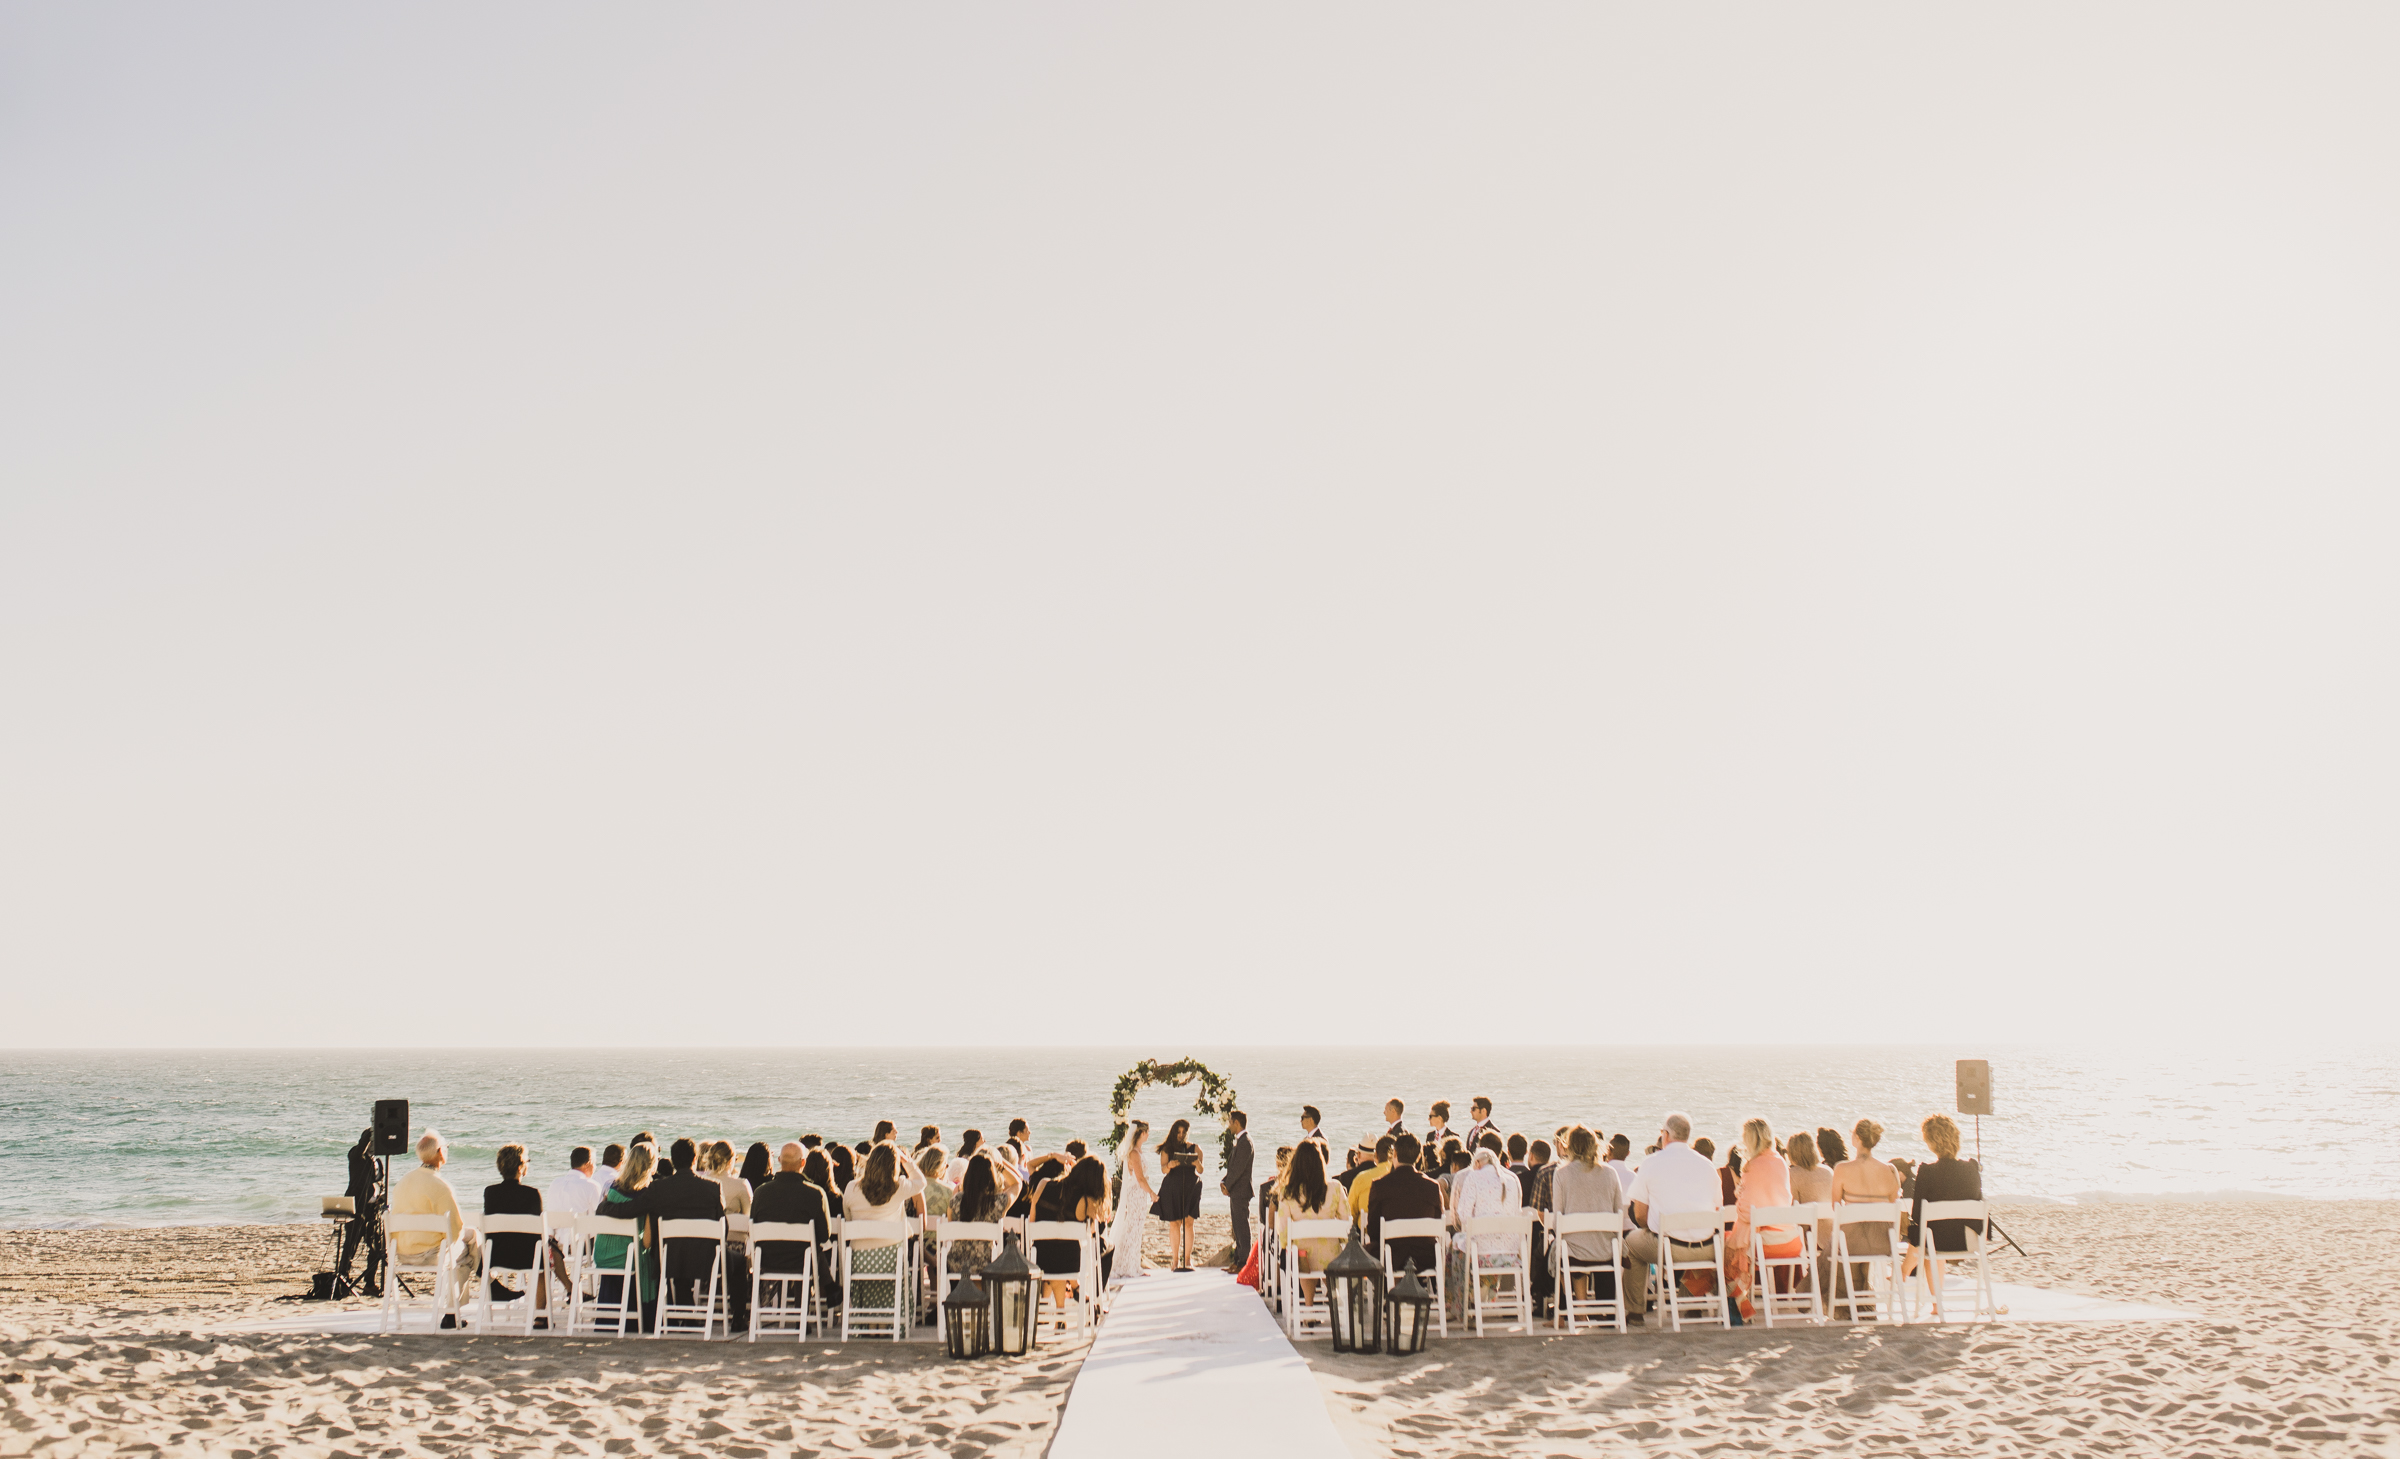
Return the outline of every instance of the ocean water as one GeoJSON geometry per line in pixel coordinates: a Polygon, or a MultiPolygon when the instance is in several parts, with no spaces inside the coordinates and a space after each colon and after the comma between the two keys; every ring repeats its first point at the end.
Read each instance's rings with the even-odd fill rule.
{"type": "MultiPolygon", "coordinates": [[[[524,1142],[543,1181],[576,1145],[622,1141],[636,1130],[772,1143],[810,1131],[853,1142],[888,1117],[912,1140],[920,1124],[939,1124],[951,1148],[970,1125],[997,1140],[1012,1115],[1029,1119],[1041,1148],[1108,1133],[1107,1099],[1116,1077],[1140,1058],[1199,1057],[1236,1086],[1264,1158],[1296,1134],[1299,1106],[1317,1104],[1338,1141],[1379,1130],[1382,1100],[1400,1096],[1417,1131],[1432,1100],[1449,1098],[1463,1126],[1470,1097],[1490,1095],[1500,1127],[1539,1136],[1573,1120],[1651,1140],[1663,1111],[1682,1108],[1722,1146],[1755,1114],[1782,1130],[1874,1118],[1888,1128],[1884,1154],[1920,1155],[1917,1120],[1952,1107],[1954,1058],[1991,1059],[1997,1112],[1979,1130],[1990,1192],[2070,1201],[2254,1194],[2400,1198],[2400,1049],[2118,1051],[2070,1048],[1758,1047],[956,1049],[0,1052],[0,1228],[306,1221],[345,1182],[343,1156],[379,1096],[410,1099],[414,1126],[445,1133],[461,1191],[487,1183],[498,1145],[524,1142]]],[[[1149,1089],[1135,1110],[1160,1128],[1189,1110],[1192,1090],[1149,1089]]],[[[1208,1189],[1214,1198],[1214,1125],[1194,1131],[1211,1156],[1208,1189]]]]}

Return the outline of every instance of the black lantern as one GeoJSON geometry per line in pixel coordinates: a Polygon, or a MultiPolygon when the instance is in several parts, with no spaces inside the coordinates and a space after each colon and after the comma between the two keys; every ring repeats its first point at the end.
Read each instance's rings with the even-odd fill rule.
{"type": "Polygon", "coordinates": [[[1379,1264],[1366,1254],[1354,1229],[1343,1252],[1325,1267],[1328,1311],[1335,1353],[1375,1353],[1381,1349],[1383,1332],[1383,1273],[1379,1264]]]}
{"type": "Polygon", "coordinates": [[[991,1297],[971,1274],[954,1285],[942,1303],[948,1356],[954,1359],[972,1359],[988,1355],[992,1348],[991,1317],[991,1297]]]}
{"type": "Polygon", "coordinates": [[[1394,1355],[1415,1355],[1424,1353],[1430,1324],[1430,1314],[1434,1299],[1430,1290],[1417,1278],[1414,1263],[1410,1261],[1388,1295],[1387,1351],[1394,1355]]]}
{"type": "Polygon", "coordinates": [[[1036,1316],[1032,1270],[1020,1249],[1016,1234],[1006,1232],[1002,1252],[980,1271],[981,1284],[990,1292],[993,1350],[1006,1357],[1022,1356],[1031,1350],[1036,1316]]]}

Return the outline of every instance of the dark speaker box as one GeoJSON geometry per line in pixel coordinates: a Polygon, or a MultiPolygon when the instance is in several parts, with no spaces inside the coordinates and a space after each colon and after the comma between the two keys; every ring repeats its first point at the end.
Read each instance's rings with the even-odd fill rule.
{"type": "Polygon", "coordinates": [[[373,1107],[372,1128],[374,1132],[373,1154],[382,1157],[406,1155],[410,1149],[408,1100],[377,1100],[373,1107]]]}
{"type": "Polygon", "coordinates": [[[1970,1115],[1987,1115],[1992,1113],[1990,1068],[1989,1061],[1961,1059],[1956,1064],[1956,1105],[1958,1113],[1970,1115]]]}

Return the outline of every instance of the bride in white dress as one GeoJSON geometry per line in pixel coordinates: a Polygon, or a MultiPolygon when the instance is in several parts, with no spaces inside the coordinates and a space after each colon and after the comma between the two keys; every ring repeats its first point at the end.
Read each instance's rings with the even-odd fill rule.
{"type": "Polygon", "coordinates": [[[1146,1122],[1132,1121],[1125,1149],[1125,1170],[1116,1213],[1109,1235],[1109,1247],[1113,1253],[1109,1286],[1114,1287],[1143,1274],[1142,1246],[1149,1209],[1155,1197],[1144,1161],[1144,1146],[1150,1129],[1146,1122]]]}

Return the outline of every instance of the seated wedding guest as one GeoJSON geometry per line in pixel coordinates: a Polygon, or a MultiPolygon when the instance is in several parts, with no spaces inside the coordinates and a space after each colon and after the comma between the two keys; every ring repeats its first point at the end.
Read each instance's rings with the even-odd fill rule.
{"type": "Polygon", "coordinates": [[[950,1154],[936,1142],[922,1149],[917,1158],[917,1167],[927,1182],[922,1197],[926,1227],[931,1230],[944,1220],[952,1219],[957,1193],[946,1179],[950,1154]]]}
{"type": "MultiPolygon", "coordinates": [[[[1470,1167],[1452,1183],[1452,1210],[1458,1225],[1477,1218],[1518,1214],[1521,1210],[1520,1199],[1513,1188],[1514,1182],[1493,1147],[1496,1139],[1476,1144],[1470,1167]]],[[[1515,1238],[1497,1234],[1470,1235],[1462,1231],[1452,1237],[1461,1258],[1453,1264],[1452,1273],[1463,1282],[1465,1255],[1478,1251],[1487,1265],[1516,1266],[1521,1255],[1515,1238]]],[[[1486,1282],[1497,1288],[1499,1278],[1486,1278],[1486,1282]]]]}
{"type": "Polygon", "coordinates": [[[1815,1133],[1813,1142],[1817,1148],[1822,1167],[1830,1171],[1849,1159],[1841,1135],[1831,1127],[1820,1127],[1815,1133]]]}
{"type": "MultiPolygon", "coordinates": [[[[533,1273],[538,1307],[543,1290],[539,1281],[541,1236],[521,1233],[499,1233],[488,1237],[493,1278],[490,1296],[497,1301],[513,1301],[525,1295],[521,1273],[533,1273]]],[[[501,1181],[483,1189],[483,1213],[487,1215],[537,1216],[545,1212],[542,1193],[521,1180],[528,1160],[524,1145],[513,1143],[500,1147],[495,1162],[501,1181]]]]}
{"type": "MultiPolygon", "coordinates": [[[[1601,1160],[1598,1134],[1587,1127],[1573,1126],[1566,1132],[1564,1159],[1547,1169],[1550,1208],[1561,1214],[1617,1213],[1623,1211],[1623,1191],[1612,1168],[1601,1160]]],[[[1591,1262],[1607,1262],[1615,1239],[1605,1232],[1571,1232],[1560,1238],[1571,1260],[1591,1262]]],[[[1587,1289],[1593,1277],[1581,1274],[1576,1278],[1579,1291],[1587,1289]]]]}
{"type": "Polygon", "coordinates": [[[835,1172],[829,1157],[823,1148],[812,1150],[805,1156],[804,1173],[806,1179],[826,1193],[832,1217],[838,1218],[842,1215],[840,1189],[835,1180],[835,1172]]]}
{"type": "Polygon", "coordinates": [[[838,1195],[852,1185],[856,1170],[855,1154],[846,1146],[836,1141],[827,1143],[825,1150],[830,1165],[831,1187],[838,1195]]]}
{"type": "Polygon", "coordinates": [[[1375,1162],[1374,1150],[1370,1144],[1363,1143],[1345,1151],[1345,1167],[1337,1179],[1347,1192],[1355,1193],[1355,1182],[1362,1172],[1372,1167],[1375,1162]]]}
{"type": "MultiPolygon", "coordinates": [[[[986,1153],[979,1153],[966,1160],[951,1218],[961,1222],[981,1224],[997,1223],[1004,1217],[1008,1200],[997,1180],[996,1162],[986,1153]]],[[[950,1247],[950,1268],[954,1275],[963,1276],[978,1272],[994,1256],[990,1240],[959,1240],[950,1247]]]]}
{"type": "MultiPolygon", "coordinates": [[[[622,1301],[623,1272],[629,1243],[635,1245],[640,1331],[653,1331],[659,1271],[655,1244],[646,1225],[639,1236],[598,1235],[592,1238],[591,1262],[601,1274],[597,1299],[606,1306],[622,1301]]],[[[605,1191],[597,1214],[613,1219],[638,1219],[637,1213],[629,1208],[645,1194],[652,1178],[656,1151],[651,1144],[638,1142],[626,1153],[619,1178],[605,1191]]]]}
{"type": "MultiPolygon", "coordinates": [[[[460,1241],[449,1291],[450,1306],[441,1319],[443,1328],[456,1327],[455,1310],[470,1294],[481,1265],[479,1235],[465,1225],[455,1191],[439,1172],[447,1161],[446,1143],[437,1131],[428,1130],[415,1143],[419,1165],[393,1182],[387,1203],[391,1215],[447,1215],[449,1238],[460,1241]]],[[[422,1269],[432,1264],[444,1238],[432,1232],[397,1232],[390,1239],[401,1266],[422,1269]]]]}
{"type": "Polygon", "coordinates": [[[617,1181],[621,1172],[621,1166],[626,1153],[626,1146],[611,1144],[606,1146],[597,1167],[591,1174],[594,1182],[603,1192],[617,1181]]]}
{"type": "Polygon", "coordinates": [[[1289,1163],[1294,1146],[1278,1146],[1275,1155],[1275,1169],[1271,1178],[1259,1186],[1256,1198],[1258,1205],[1258,1222],[1262,1229],[1270,1225],[1274,1218],[1274,1213],[1280,1202],[1282,1183],[1288,1171],[1289,1163]]]}
{"type": "Polygon", "coordinates": [[[571,1151],[569,1169],[552,1181],[544,1195],[545,1210],[588,1216],[597,1210],[604,1186],[597,1180],[590,1147],[578,1146],[571,1151]]]}
{"type": "Polygon", "coordinates": [[[1528,1162],[1531,1147],[1527,1137],[1520,1132],[1514,1132],[1505,1138],[1506,1166],[1516,1177],[1521,1189],[1529,1187],[1533,1178],[1533,1168],[1528,1162]]]}
{"type": "Polygon", "coordinates": [[[1367,1192],[1367,1233],[1379,1252],[1389,1245],[1395,1270],[1412,1260],[1421,1274],[1434,1273],[1439,1255],[1436,1237],[1383,1238],[1380,1222],[1391,1220],[1431,1219],[1443,1216],[1443,1187],[1418,1169],[1423,1147],[1414,1135],[1403,1134],[1394,1139],[1394,1159],[1392,1168],[1379,1174],[1367,1192]]]}
{"type": "MultiPolygon", "coordinates": [[[[675,1140],[670,1148],[671,1173],[656,1177],[625,1203],[630,1209],[603,1213],[664,1220],[721,1220],[726,1213],[723,1187],[712,1177],[698,1170],[698,1145],[688,1137],[675,1140]]],[[[668,1243],[662,1274],[674,1303],[698,1301],[693,1288],[705,1285],[715,1267],[719,1246],[716,1241],[682,1240],[668,1243]]]]}
{"type": "Polygon", "coordinates": [[[1652,1269],[1663,1257],[1658,1224],[1671,1216],[1695,1217],[1690,1224],[1679,1222],[1676,1235],[1692,1235],[1703,1244],[1693,1247],[1678,1239],[1672,1243],[1696,1256],[1704,1252],[1722,1202],[1718,1168],[1690,1142],[1690,1117],[1678,1111],[1664,1116],[1658,1148],[1643,1160],[1625,1197],[1632,1227],[1623,1244],[1629,1319],[1637,1322],[1652,1269]]]}
{"type": "MultiPolygon", "coordinates": [[[[1831,1199],[1838,1205],[1891,1203],[1900,1200],[1902,1182],[1898,1171],[1873,1155],[1883,1136],[1883,1128],[1873,1119],[1860,1119],[1852,1129],[1859,1154],[1834,1166],[1831,1199]]],[[[1889,1226],[1876,1224],[1856,1224],[1843,1227],[1844,1242],[1853,1256],[1891,1256],[1889,1226]]],[[[1847,1313],[1853,1292],[1863,1297],[1868,1291],[1870,1267],[1866,1262],[1853,1262],[1828,1290],[1829,1302],[1839,1300],[1847,1313]]]]}
{"type": "Polygon", "coordinates": [[[1457,1179],[1473,1166],[1473,1157],[1458,1141],[1450,1141],[1446,1147],[1447,1152],[1443,1170],[1436,1178],[1444,1193],[1446,1211],[1453,1207],[1457,1179]]]}
{"type": "Polygon", "coordinates": [[[1397,1138],[1388,1134],[1377,1138],[1368,1163],[1358,1169],[1347,1187],[1347,1200],[1359,1228],[1366,1233],[1370,1198],[1373,1185],[1396,1166],[1397,1138]]]}
{"type": "MultiPolygon", "coordinates": [[[[1716,1171],[1720,1185],[1720,1205],[1733,1205],[1736,1198],[1736,1172],[1723,1166],[1717,1166],[1716,1171]]],[[[1713,1140],[1702,1137],[1689,1142],[1694,1152],[1713,1162],[1717,1153],[1713,1140]]]]}
{"type": "Polygon", "coordinates": [[[774,1167],[772,1154],[765,1142],[753,1142],[746,1151],[739,1172],[739,1178],[754,1192],[770,1178],[774,1167]]]}
{"type": "Polygon", "coordinates": [[[1522,1199],[1521,1182],[1506,1161],[1504,1139],[1497,1131],[1488,1131],[1472,1145],[1471,1150],[1487,1151],[1494,1157],[1493,1162],[1514,1203],[1521,1204],[1522,1199]]]}
{"type": "Polygon", "coordinates": [[[895,1139],[897,1127],[893,1121],[886,1119],[876,1121],[871,1136],[859,1153],[865,1154],[874,1145],[881,1144],[895,1139]]]}
{"type": "MultiPolygon", "coordinates": [[[[699,1156],[700,1172],[717,1183],[721,1191],[726,1216],[750,1217],[753,1198],[751,1183],[733,1173],[733,1149],[729,1141],[717,1140],[704,1146],[699,1156]]],[[[735,1327],[746,1328],[750,1285],[749,1259],[746,1243],[729,1228],[725,1250],[726,1268],[724,1277],[731,1321],[735,1327]]],[[[763,1155],[764,1145],[757,1147],[763,1155]]]]}
{"type": "Polygon", "coordinates": [[[929,1124],[921,1127],[919,1139],[912,1155],[919,1155],[928,1147],[941,1145],[942,1135],[939,1126],[929,1124]]]}
{"type": "Polygon", "coordinates": [[[1088,1146],[1081,1138],[1069,1140],[1064,1147],[1064,1152],[1071,1161],[1079,1161],[1089,1153],[1088,1146]]]}
{"type": "Polygon", "coordinates": [[[1069,1167],[1063,1154],[1054,1153],[1031,1158],[1028,1162],[1022,1185],[1007,1214],[1015,1218],[1029,1217],[1037,1188],[1064,1175],[1069,1167]]]}
{"type": "MultiPolygon", "coordinates": [[[[924,1177],[891,1142],[878,1142],[867,1153],[860,1174],[841,1194],[845,1227],[854,1222],[906,1221],[909,1201],[923,1193],[924,1177]]],[[[849,1242],[852,1274],[900,1274],[900,1246],[889,1238],[863,1238],[849,1242]]],[[[888,1282],[858,1283],[856,1300],[870,1309],[892,1306],[894,1292],[888,1282]]]]}
{"type": "Polygon", "coordinates": [[[1030,1150],[1030,1135],[1028,1122],[1022,1118],[1011,1118],[1005,1139],[1017,1147],[1018,1163],[1022,1167],[1024,1155],[1030,1150]]]}
{"type": "MultiPolygon", "coordinates": [[[[1736,1190],[1736,1215],[1726,1252],[1726,1270],[1735,1305],[1744,1318],[1754,1315],[1756,1276],[1751,1256],[1754,1211],[1794,1205],[1786,1159],[1777,1153],[1771,1125],[1766,1119],[1754,1117],[1744,1122],[1741,1133],[1743,1168],[1736,1190]]],[[[1790,1227],[1789,1239],[1766,1246],[1763,1253],[1772,1260],[1800,1256],[1805,1245],[1801,1229],[1790,1227]]]]}
{"type": "Polygon", "coordinates": [[[1980,1220],[1945,1219],[1932,1223],[1930,1235],[1920,1230],[1923,1207],[1929,1202],[1982,1200],[1980,1165],[1960,1159],[1961,1133],[1950,1115],[1936,1113],[1921,1122],[1921,1137],[1936,1159],[1917,1167],[1906,1238],[1919,1256],[1965,1253],[1968,1247],[1965,1231],[1971,1228],[1980,1235],[1985,1227],[1980,1220]]]}
{"type": "Polygon", "coordinates": [[[1630,1189],[1634,1174],[1634,1168],[1631,1162],[1632,1151],[1630,1137],[1621,1132],[1609,1138],[1606,1162],[1618,1176],[1621,1189],[1630,1189]]]}
{"type": "MultiPolygon", "coordinates": [[[[1109,1176],[1105,1165],[1096,1157],[1086,1155],[1077,1161],[1063,1176],[1044,1182],[1033,1204],[1033,1222],[1096,1222],[1105,1225],[1109,1220],[1109,1176]]],[[[1074,1240],[1035,1240],[1035,1266],[1047,1276],[1073,1276],[1081,1270],[1082,1244],[1074,1240]]],[[[1054,1304],[1064,1304],[1070,1284],[1064,1281],[1044,1282],[1054,1304]]]]}
{"type": "Polygon", "coordinates": [[[816,1133],[808,1133],[799,1137],[799,1143],[808,1151],[816,1151],[824,1148],[824,1142],[822,1136],[816,1133]]]}
{"type": "MultiPolygon", "coordinates": [[[[811,1163],[824,1167],[823,1154],[809,1152],[797,1141],[786,1143],[779,1152],[777,1173],[758,1185],[751,1198],[751,1215],[754,1225],[771,1223],[808,1224],[814,1226],[819,1288],[829,1299],[838,1299],[832,1268],[831,1221],[836,1209],[832,1195],[807,1173],[811,1163]]],[[[808,1248],[798,1243],[776,1242],[758,1247],[755,1255],[763,1272],[797,1272],[805,1269],[804,1254],[808,1248]]]]}
{"type": "Polygon", "coordinates": [[[979,1129],[970,1128],[963,1132],[959,1148],[955,1156],[955,1164],[963,1183],[965,1164],[981,1151],[983,1144],[983,1135],[979,1129]]]}
{"type": "MultiPolygon", "coordinates": [[[[1787,1152],[1788,1172],[1793,1203],[1829,1206],[1833,1198],[1833,1173],[1821,1163],[1819,1141],[1808,1132],[1797,1132],[1789,1139],[1787,1152]]],[[[1830,1270],[1831,1223],[1828,1219],[1817,1222],[1818,1290],[1821,1294],[1829,1289],[1824,1284],[1830,1270]]]]}
{"type": "MultiPolygon", "coordinates": [[[[1294,1149],[1283,1180],[1277,1212],[1278,1230],[1287,1229],[1292,1221],[1347,1220],[1349,1215],[1346,1194],[1337,1183],[1327,1178],[1324,1163],[1324,1147],[1321,1141],[1304,1138],[1294,1149]]],[[[1295,1242],[1302,1273],[1319,1272],[1339,1254],[1344,1244],[1336,1238],[1309,1238],[1295,1242]]],[[[1303,1276],[1306,1291],[1314,1292],[1314,1278],[1303,1276]]]]}

